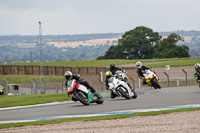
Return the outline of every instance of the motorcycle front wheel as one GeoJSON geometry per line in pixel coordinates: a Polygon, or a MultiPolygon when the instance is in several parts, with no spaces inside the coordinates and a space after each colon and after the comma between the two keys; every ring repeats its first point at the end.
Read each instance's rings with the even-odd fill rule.
{"type": "Polygon", "coordinates": [[[75,96],[79,102],[80,101],[82,104],[86,105],[89,105],[91,103],[89,103],[87,94],[86,94],[83,92],[78,90],[74,92],[75,94],[75,96]]]}
{"type": "Polygon", "coordinates": [[[97,103],[98,104],[102,104],[104,101],[103,97],[97,92],[94,94],[97,98],[96,104],[97,103]]]}
{"type": "Polygon", "coordinates": [[[152,84],[156,87],[155,89],[159,88],[160,90],[161,88],[161,87],[158,82],[156,78],[154,78],[151,80],[152,84]]]}
{"type": "Polygon", "coordinates": [[[131,99],[131,98],[128,93],[128,91],[124,88],[120,87],[118,90],[121,95],[127,99],[131,99]],[[127,91],[124,91],[125,90],[127,91]]]}

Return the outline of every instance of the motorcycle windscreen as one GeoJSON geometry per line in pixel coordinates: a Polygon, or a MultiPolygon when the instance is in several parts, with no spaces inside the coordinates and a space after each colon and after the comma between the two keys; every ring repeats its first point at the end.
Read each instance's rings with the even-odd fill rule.
{"type": "Polygon", "coordinates": [[[147,73],[144,74],[145,79],[149,79],[153,78],[153,73],[151,72],[147,73]]]}
{"type": "Polygon", "coordinates": [[[69,82],[68,80],[67,87],[68,93],[72,92],[73,91],[74,91],[76,83],[76,80],[70,80],[69,82]]]}

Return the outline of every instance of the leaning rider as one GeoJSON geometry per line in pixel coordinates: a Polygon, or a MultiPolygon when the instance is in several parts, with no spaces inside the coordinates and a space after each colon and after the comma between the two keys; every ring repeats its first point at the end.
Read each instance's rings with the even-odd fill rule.
{"type": "Polygon", "coordinates": [[[114,63],[111,63],[110,66],[110,72],[114,75],[116,74],[114,73],[118,70],[122,71],[123,73],[124,71],[124,70],[120,68],[116,67],[114,63]]]}
{"type": "Polygon", "coordinates": [[[64,75],[66,79],[65,85],[67,88],[67,82],[72,79],[75,79],[77,83],[80,83],[91,90],[92,93],[95,93],[97,91],[91,86],[90,85],[87,81],[83,80],[83,78],[77,75],[73,75],[72,72],[68,71],[66,71],[64,75]]]}
{"type": "MultiPolygon", "coordinates": [[[[110,73],[111,71],[112,75],[115,75],[116,71],[118,71],[118,70],[123,72],[124,73],[126,72],[122,69],[118,67],[116,67],[114,63],[111,63],[110,66],[110,73]]],[[[129,82],[127,83],[129,87],[133,90],[133,88],[130,84],[129,82]]],[[[107,83],[107,81],[105,82],[107,83]]],[[[107,79],[106,78],[106,80],[107,80],[107,79]]],[[[107,85],[108,84],[106,84],[106,85],[107,85]]]]}
{"type": "MultiPolygon", "coordinates": [[[[107,73],[106,71],[106,76],[105,83],[106,89],[109,90],[109,81],[112,76],[112,74],[109,70],[107,73]]],[[[111,90],[110,89],[111,94],[110,92],[110,96],[112,99],[118,96],[115,94],[113,94],[115,93],[111,90]]]]}
{"type": "Polygon", "coordinates": [[[195,69],[194,75],[197,82],[200,83],[200,63],[197,63],[194,65],[195,69]]]}
{"type": "Polygon", "coordinates": [[[145,70],[149,69],[150,70],[152,69],[144,65],[142,65],[142,64],[139,60],[137,63],[136,61],[137,73],[140,79],[143,79],[143,85],[147,84],[143,74],[145,70]]]}

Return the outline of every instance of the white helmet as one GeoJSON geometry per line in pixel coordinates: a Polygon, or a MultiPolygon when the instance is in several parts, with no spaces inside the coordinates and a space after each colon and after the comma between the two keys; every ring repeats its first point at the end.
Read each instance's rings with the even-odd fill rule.
{"type": "Polygon", "coordinates": [[[139,60],[137,63],[136,61],[136,66],[137,68],[141,68],[142,66],[142,64],[139,60]]]}

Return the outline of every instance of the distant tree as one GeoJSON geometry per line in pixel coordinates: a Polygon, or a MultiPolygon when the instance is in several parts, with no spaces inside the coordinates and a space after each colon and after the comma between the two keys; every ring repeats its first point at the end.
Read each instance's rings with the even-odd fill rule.
{"type": "Polygon", "coordinates": [[[186,57],[190,57],[189,54],[189,47],[185,45],[177,46],[177,42],[182,41],[184,41],[180,36],[175,33],[171,33],[168,37],[163,39],[156,47],[156,51],[154,57],[157,58],[173,58],[178,57],[176,58],[186,57]]]}
{"type": "Polygon", "coordinates": [[[157,43],[159,43],[161,36],[159,36],[158,32],[153,32],[153,30],[149,28],[143,26],[139,26],[134,29],[126,32],[125,33],[122,37],[122,38],[118,40],[118,45],[116,46],[111,46],[103,57],[101,55],[101,58],[108,59],[146,59],[153,58],[155,50],[154,48],[157,43]]]}

